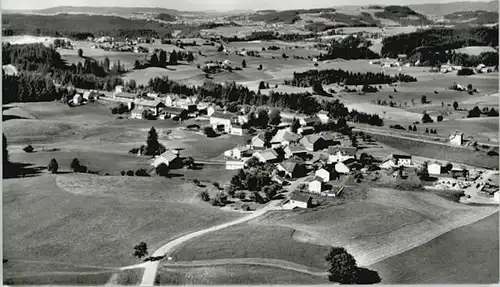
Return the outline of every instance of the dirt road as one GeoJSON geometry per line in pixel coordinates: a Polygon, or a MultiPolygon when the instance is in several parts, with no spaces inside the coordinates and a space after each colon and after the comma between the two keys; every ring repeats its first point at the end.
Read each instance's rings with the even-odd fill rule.
{"type": "MultiPolygon", "coordinates": [[[[261,209],[254,212],[246,216],[230,222],[225,223],[202,230],[191,233],[178,238],[174,240],[169,242],[158,249],[152,254],[153,257],[166,256],[170,253],[177,247],[181,244],[190,240],[196,237],[225,228],[245,222],[256,218],[275,208],[279,205],[280,201],[272,201],[266,206],[261,209]]],[[[153,286],[155,281],[157,270],[159,265],[159,261],[154,261],[152,262],[148,262],[142,266],[145,268],[140,286],[153,286]]]]}

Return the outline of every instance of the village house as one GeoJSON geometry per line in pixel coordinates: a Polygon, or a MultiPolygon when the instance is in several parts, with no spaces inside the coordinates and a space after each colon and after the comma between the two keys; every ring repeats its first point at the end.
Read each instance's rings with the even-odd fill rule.
{"type": "Polygon", "coordinates": [[[343,161],[335,163],[335,171],[339,174],[346,174],[350,173],[350,171],[354,169],[358,164],[353,158],[350,158],[343,161]]]}
{"type": "Polygon", "coordinates": [[[264,148],[266,145],[266,141],[264,132],[259,132],[258,134],[251,139],[251,144],[253,147],[260,148],[264,148]]]}
{"type": "Polygon", "coordinates": [[[220,126],[225,131],[223,132],[229,133],[231,128],[231,120],[234,116],[234,115],[230,113],[214,112],[210,117],[210,124],[213,128],[215,130],[219,130],[220,126]]]}
{"type": "Polygon", "coordinates": [[[317,113],[317,116],[321,122],[321,123],[326,124],[330,119],[328,115],[328,112],[323,110],[322,110],[317,113]]]}
{"type": "Polygon", "coordinates": [[[285,129],[279,129],[271,140],[271,146],[273,147],[286,146],[292,143],[296,143],[300,140],[301,136],[285,129]]]}
{"type": "Polygon", "coordinates": [[[285,177],[290,178],[297,178],[304,177],[305,175],[305,167],[303,164],[293,161],[285,161],[276,165],[277,170],[283,173],[285,177]]]}
{"type": "Polygon", "coordinates": [[[136,97],[136,95],[132,93],[119,92],[115,92],[113,96],[114,99],[124,102],[133,102],[136,97]]]}
{"type": "Polygon", "coordinates": [[[284,148],[285,156],[285,158],[289,158],[293,156],[297,156],[303,158],[309,152],[300,144],[296,144],[298,145],[290,145],[284,148]]]}
{"type": "Polygon", "coordinates": [[[299,142],[309,151],[316,151],[324,149],[327,147],[327,144],[323,137],[317,134],[312,134],[314,135],[308,135],[303,137],[299,142]]]}
{"type": "Polygon", "coordinates": [[[155,168],[162,164],[162,163],[167,165],[170,169],[175,169],[182,168],[183,165],[182,160],[179,156],[179,154],[177,151],[167,150],[167,151],[160,155],[154,158],[151,164],[151,165],[155,167],[155,168]]]}
{"type": "Polygon", "coordinates": [[[449,140],[451,145],[461,146],[463,143],[463,133],[457,132],[451,135],[450,134],[449,140]]]}
{"type": "Polygon", "coordinates": [[[235,160],[231,161],[226,161],[225,165],[225,169],[228,170],[236,170],[243,169],[245,166],[246,161],[242,160],[238,161],[234,161],[235,160]]]}
{"type": "Polygon", "coordinates": [[[320,122],[319,118],[317,117],[311,117],[307,118],[301,118],[299,121],[300,125],[303,127],[307,126],[311,126],[311,127],[315,124],[320,122]]]}
{"type": "Polygon", "coordinates": [[[451,171],[451,174],[453,178],[460,178],[458,177],[468,178],[469,172],[468,170],[462,168],[454,167],[453,167],[451,171]]]}
{"type": "Polygon", "coordinates": [[[168,106],[173,107],[174,106],[174,102],[178,100],[179,98],[179,96],[174,94],[167,94],[167,96],[165,98],[165,102],[166,106],[168,106]]]}
{"type": "Polygon", "coordinates": [[[175,120],[184,120],[188,118],[188,111],[182,108],[174,107],[172,107],[168,106],[170,107],[165,107],[161,108],[160,117],[160,119],[164,119],[169,118],[175,120]]]}
{"type": "Polygon", "coordinates": [[[233,123],[230,127],[230,133],[234,135],[242,136],[244,135],[244,131],[242,125],[233,123]]]}
{"type": "Polygon", "coordinates": [[[306,127],[301,127],[297,129],[298,134],[303,135],[301,136],[313,134],[315,131],[314,127],[308,126],[304,126],[306,127]]]}
{"type": "Polygon", "coordinates": [[[379,166],[380,168],[385,169],[402,166],[407,167],[408,167],[412,166],[412,156],[410,155],[405,155],[393,154],[391,157],[383,161],[379,166]]]}
{"type": "Polygon", "coordinates": [[[323,184],[323,179],[320,177],[314,176],[310,176],[305,179],[304,182],[307,186],[308,187],[308,191],[314,193],[321,193],[323,184]]]}
{"type": "Polygon", "coordinates": [[[150,114],[150,111],[143,109],[133,109],[131,112],[131,118],[134,119],[146,119],[147,117],[148,111],[150,114]]]}
{"type": "Polygon", "coordinates": [[[290,205],[292,209],[295,208],[310,208],[312,205],[312,197],[308,195],[304,194],[296,193],[291,196],[289,201],[288,201],[287,205],[290,205]]]}
{"type": "Polygon", "coordinates": [[[159,94],[157,93],[149,93],[151,92],[147,93],[147,97],[152,98],[158,98],[159,96],[159,94]]]}
{"type": "Polygon", "coordinates": [[[228,157],[232,157],[236,159],[240,159],[248,155],[248,153],[250,149],[250,147],[246,146],[239,146],[227,151],[226,151],[224,155],[228,157]]]}
{"type": "Polygon", "coordinates": [[[124,86],[122,85],[119,85],[115,86],[114,94],[115,93],[122,93],[124,88],[124,86]]]}
{"type": "Polygon", "coordinates": [[[350,158],[356,158],[356,147],[336,146],[330,146],[328,149],[329,156],[328,161],[330,163],[342,162],[343,161],[350,158]]]}
{"type": "Polygon", "coordinates": [[[440,175],[442,172],[442,168],[441,164],[434,162],[436,163],[431,163],[427,165],[427,170],[429,175],[440,175]]]}
{"type": "Polygon", "coordinates": [[[157,116],[159,113],[159,109],[163,107],[165,107],[165,105],[162,101],[158,100],[148,100],[140,99],[136,99],[135,98],[134,103],[135,108],[140,109],[146,109],[151,111],[154,116],[157,116]]]}
{"type": "Polygon", "coordinates": [[[273,149],[266,149],[268,150],[264,150],[256,152],[252,156],[256,158],[260,161],[258,162],[267,163],[274,163],[278,161],[278,153],[273,149]]]}
{"type": "Polygon", "coordinates": [[[315,176],[322,178],[323,182],[329,182],[331,179],[331,172],[325,169],[325,168],[321,168],[317,170],[316,169],[315,176]]]}

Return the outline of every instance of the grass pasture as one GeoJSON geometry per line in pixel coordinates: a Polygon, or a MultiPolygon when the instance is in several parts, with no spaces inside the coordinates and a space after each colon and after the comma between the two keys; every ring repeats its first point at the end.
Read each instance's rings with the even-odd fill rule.
{"type": "Polygon", "coordinates": [[[276,284],[329,284],[328,280],[324,278],[316,276],[283,269],[275,267],[251,265],[233,265],[228,265],[209,267],[204,267],[186,268],[161,266],[158,271],[156,281],[157,285],[183,285],[200,284],[213,285],[211,284],[224,285],[229,284],[234,285],[263,284],[261,285],[276,284]]]}
{"type": "Polygon", "coordinates": [[[294,238],[295,230],[290,228],[277,226],[265,226],[249,223],[227,228],[192,240],[188,242],[175,251],[173,255],[177,261],[190,261],[215,259],[244,258],[268,258],[288,261],[323,270],[327,268],[327,263],[324,258],[329,249],[327,246],[321,246],[313,244],[297,242],[294,238]],[[279,242],[279,244],[272,243],[279,242]]]}
{"type": "Polygon", "coordinates": [[[480,219],[496,211],[495,207],[471,207],[450,201],[432,193],[414,192],[385,189],[370,189],[365,200],[339,205],[330,205],[311,210],[279,212],[275,211],[258,220],[259,224],[267,226],[282,226],[295,229],[294,239],[300,242],[312,244],[343,246],[353,255],[361,266],[368,265],[421,244],[447,231],[480,219]]]}
{"type": "Polygon", "coordinates": [[[172,80],[178,81],[188,79],[195,77],[204,76],[205,73],[198,69],[194,66],[188,65],[179,65],[175,66],[170,66],[166,68],[160,68],[152,67],[144,69],[137,70],[133,70],[127,73],[123,78],[126,83],[132,79],[136,81],[137,85],[147,85],[150,79],[157,77],[163,77],[165,76],[172,80]]]}
{"type": "Polygon", "coordinates": [[[369,266],[370,269],[377,271],[382,279],[382,284],[496,284],[499,280],[498,235],[498,212],[486,218],[471,224],[448,232],[420,246],[369,266]]]}
{"type": "Polygon", "coordinates": [[[440,145],[426,142],[415,141],[387,135],[371,134],[372,138],[388,146],[396,148],[408,154],[430,158],[441,159],[441,160],[467,164],[474,166],[488,168],[494,168],[498,167],[498,157],[491,157],[479,152],[472,150],[444,145],[440,145]]]}
{"type": "MultiPolygon", "coordinates": [[[[178,179],[149,178],[145,179],[121,177],[101,177],[86,175],[43,175],[30,178],[4,180],[3,190],[4,226],[4,258],[13,261],[27,259],[35,261],[72,265],[91,265],[97,268],[126,266],[138,262],[131,255],[133,246],[140,241],[146,241],[151,251],[170,240],[183,234],[240,217],[239,213],[226,212],[194,199],[197,190],[178,179]]],[[[27,272],[29,266],[17,264],[13,266],[4,265],[4,278],[8,279],[27,272]]],[[[75,269],[81,273],[80,266],[75,269]]],[[[37,284],[43,281],[32,281],[37,284]]]]}

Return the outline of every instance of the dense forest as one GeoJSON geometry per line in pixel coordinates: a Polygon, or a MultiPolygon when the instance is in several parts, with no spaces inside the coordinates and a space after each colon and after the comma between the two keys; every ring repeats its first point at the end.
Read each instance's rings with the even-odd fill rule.
{"type": "Polygon", "coordinates": [[[315,33],[300,34],[296,33],[282,34],[278,32],[270,31],[254,31],[249,35],[242,37],[235,36],[229,37],[221,37],[224,42],[238,42],[262,40],[272,40],[293,41],[303,41],[303,40],[315,37],[315,33]]]}
{"type": "Polygon", "coordinates": [[[176,20],[176,17],[173,15],[165,13],[161,13],[154,17],[157,19],[168,22],[172,22],[176,20]]]}
{"type": "Polygon", "coordinates": [[[406,6],[387,6],[383,8],[383,11],[376,12],[374,15],[377,17],[392,20],[402,25],[427,25],[433,23],[427,17],[418,13],[414,11],[410,8],[406,6]]]}
{"type": "Polygon", "coordinates": [[[358,15],[349,15],[341,13],[325,13],[320,15],[320,17],[327,19],[336,23],[338,23],[339,27],[373,27],[380,26],[382,23],[378,20],[373,18],[372,15],[366,12],[362,12],[358,15]]]}
{"type": "Polygon", "coordinates": [[[8,101],[38,101],[60,99],[59,93],[52,93],[52,87],[53,83],[87,89],[111,90],[117,85],[122,85],[123,81],[119,75],[123,72],[123,68],[119,62],[111,65],[107,58],[101,63],[87,58],[83,58],[83,63],[68,65],[62,60],[59,53],[52,47],[47,47],[42,44],[36,44],[16,45],[4,44],[2,47],[2,63],[15,65],[22,72],[19,77],[10,77],[3,74],[3,92],[10,91],[7,97],[8,101]]]}
{"type": "Polygon", "coordinates": [[[297,10],[286,10],[284,11],[270,11],[266,13],[260,14],[256,14],[249,17],[249,20],[259,22],[257,21],[262,21],[268,23],[276,23],[281,22],[285,24],[292,24],[301,19],[299,15],[301,13],[297,10]]]}
{"type": "Polygon", "coordinates": [[[398,54],[405,54],[410,55],[415,53],[417,48],[424,47],[437,52],[460,48],[467,46],[498,46],[498,26],[496,27],[484,27],[462,28],[451,29],[449,28],[441,28],[431,29],[405,34],[401,34],[385,38],[382,40],[383,46],[381,52],[382,56],[387,57],[397,57],[398,54]]]}
{"type": "Polygon", "coordinates": [[[351,35],[341,40],[333,40],[328,50],[327,54],[319,56],[319,60],[325,60],[341,58],[344,59],[376,59],[381,57],[377,54],[369,49],[370,43],[369,41],[362,38],[362,37],[351,35]]]}
{"type": "Polygon", "coordinates": [[[476,67],[480,64],[483,64],[487,66],[498,66],[499,58],[499,54],[496,52],[484,52],[477,56],[473,55],[469,55],[461,53],[452,52],[448,58],[450,62],[455,65],[458,65],[466,67],[476,67]]]}
{"type": "Polygon", "coordinates": [[[478,25],[493,24],[498,23],[499,15],[497,12],[483,11],[467,11],[465,12],[457,12],[445,15],[444,18],[448,23],[452,23],[459,24],[465,22],[470,25],[478,25]]]}
{"type": "Polygon", "coordinates": [[[325,85],[336,83],[341,83],[347,85],[363,85],[384,84],[393,83],[398,81],[405,82],[411,82],[416,81],[416,78],[404,74],[400,74],[392,77],[383,73],[373,73],[369,72],[365,73],[354,73],[338,69],[331,69],[327,70],[309,70],[305,72],[299,73],[294,72],[292,80],[285,80],[285,84],[300,87],[309,87],[318,82],[325,85]]]}

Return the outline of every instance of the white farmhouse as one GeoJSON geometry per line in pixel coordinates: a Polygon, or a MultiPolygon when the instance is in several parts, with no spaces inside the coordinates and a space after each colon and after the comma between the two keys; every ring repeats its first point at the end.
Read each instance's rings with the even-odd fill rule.
{"type": "Polygon", "coordinates": [[[321,193],[322,189],[323,179],[320,177],[316,176],[312,177],[312,176],[305,179],[305,183],[306,183],[308,187],[308,191],[314,193],[321,193]]]}
{"type": "Polygon", "coordinates": [[[296,208],[307,208],[311,207],[312,199],[312,197],[304,194],[295,193],[297,194],[292,195],[292,196],[287,204],[288,205],[290,205],[291,209],[296,208]]]}
{"type": "Polygon", "coordinates": [[[323,168],[320,168],[322,169],[318,169],[315,173],[315,176],[322,178],[323,182],[329,182],[330,180],[330,172],[327,170],[323,168]]]}
{"type": "Polygon", "coordinates": [[[463,133],[457,132],[454,134],[450,135],[449,140],[451,145],[461,146],[463,143],[463,133]]]}
{"type": "Polygon", "coordinates": [[[431,175],[439,175],[441,174],[442,166],[440,164],[436,163],[432,163],[427,165],[427,170],[430,176],[431,175]]]}

